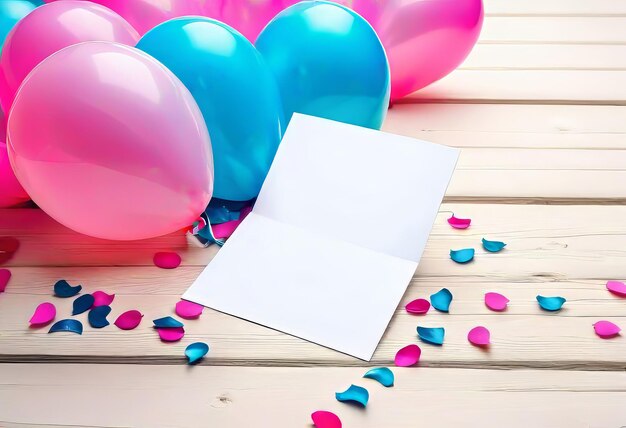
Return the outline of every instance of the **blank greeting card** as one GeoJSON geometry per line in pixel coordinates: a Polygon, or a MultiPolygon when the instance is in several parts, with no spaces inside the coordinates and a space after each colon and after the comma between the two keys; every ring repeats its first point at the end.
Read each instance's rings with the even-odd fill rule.
{"type": "Polygon", "coordinates": [[[458,157],[457,149],[314,117],[297,114],[293,116],[253,210],[185,294],[183,298],[366,360],[370,359],[417,267],[458,157]]]}

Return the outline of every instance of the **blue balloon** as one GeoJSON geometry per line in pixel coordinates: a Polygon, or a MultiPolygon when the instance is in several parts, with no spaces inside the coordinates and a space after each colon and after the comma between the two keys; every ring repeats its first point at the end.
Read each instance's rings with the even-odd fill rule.
{"type": "Polygon", "coordinates": [[[8,34],[17,22],[36,8],[36,5],[32,2],[24,0],[0,0],[0,49],[1,49],[8,34]]]}
{"type": "Polygon", "coordinates": [[[346,7],[328,1],[305,1],[287,8],[274,17],[261,33],[255,43],[276,77],[280,90],[286,117],[289,121],[293,113],[297,112],[376,129],[380,128],[386,115],[390,94],[390,74],[388,62],[383,46],[374,30],[364,18],[346,7]]]}
{"type": "Polygon", "coordinates": [[[143,36],[136,46],[163,63],[183,82],[193,95],[201,110],[211,137],[214,160],[214,197],[234,201],[250,200],[257,196],[282,138],[283,118],[278,89],[271,72],[259,52],[244,36],[225,24],[211,19],[199,17],[185,17],[171,20],[158,25],[143,36]]]}

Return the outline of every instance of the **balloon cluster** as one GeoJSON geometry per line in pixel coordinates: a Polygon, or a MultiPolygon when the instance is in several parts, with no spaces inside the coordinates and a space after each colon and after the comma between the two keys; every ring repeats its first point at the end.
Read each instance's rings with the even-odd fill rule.
{"type": "Polygon", "coordinates": [[[0,117],[0,128],[6,124],[6,146],[0,144],[0,206],[9,206],[32,198],[44,211],[63,224],[83,234],[110,239],[138,239],[166,234],[188,226],[203,212],[211,197],[242,202],[256,197],[293,112],[299,112],[372,128],[381,127],[389,102],[443,77],[463,60],[476,41],[482,21],[482,0],[355,0],[349,1],[239,0],[52,0],[36,8],[37,0],[5,0],[0,3],[0,38],[4,39],[0,61],[0,103],[9,120],[0,117]]]}

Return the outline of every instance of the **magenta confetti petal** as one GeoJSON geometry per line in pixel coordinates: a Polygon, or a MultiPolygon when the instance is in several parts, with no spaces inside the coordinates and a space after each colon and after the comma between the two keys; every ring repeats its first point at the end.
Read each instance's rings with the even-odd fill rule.
{"type": "Polygon", "coordinates": [[[115,293],[110,295],[102,291],[95,291],[92,295],[94,298],[94,302],[93,307],[104,306],[110,306],[110,305],[113,301],[115,297],[115,293]]]}
{"type": "Polygon", "coordinates": [[[118,317],[114,323],[117,327],[123,330],[131,330],[137,327],[140,323],[142,319],[143,315],[139,311],[135,310],[130,310],[123,313],[118,317]]]}
{"type": "Polygon", "coordinates": [[[239,219],[237,220],[230,221],[212,226],[213,235],[217,239],[222,239],[230,237],[234,232],[239,225],[252,210],[252,207],[246,207],[241,210],[239,219]]]}
{"type": "Polygon", "coordinates": [[[0,269],[0,293],[4,292],[9,281],[11,277],[11,272],[7,269],[0,269]]]}
{"type": "Polygon", "coordinates": [[[626,284],[622,282],[618,281],[607,281],[606,286],[607,290],[616,295],[622,297],[626,297],[626,284]]]}
{"type": "Polygon", "coordinates": [[[181,263],[181,257],[177,253],[173,252],[157,252],[154,256],[153,261],[156,266],[160,268],[167,269],[173,269],[178,267],[181,263]]]}
{"type": "Polygon", "coordinates": [[[599,321],[593,325],[596,334],[603,339],[607,339],[615,337],[620,334],[621,328],[615,324],[611,322],[602,320],[604,321],[599,321]]]}
{"type": "Polygon", "coordinates": [[[490,309],[494,311],[498,311],[498,312],[506,310],[509,300],[508,298],[501,294],[493,292],[487,292],[484,297],[485,305],[490,309]]]}
{"type": "Polygon", "coordinates": [[[311,416],[313,423],[316,428],[342,428],[342,423],[338,416],[333,413],[328,411],[319,410],[312,413],[311,416]]]}
{"type": "Polygon", "coordinates": [[[181,300],[175,305],[175,310],[176,314],[182,318],[187,319],[195,319],[199,317],[203,312],[204,306],[185,300],[181,300]]]}
{"type": "Polygon", "coordinates": [[[408,313],[415,314],[426,314],[429,310],[431,306],[429,301],[425,299],[417,299],[408,303],[405,308],[408,313]]]}
{"type": "Polygon", "coordinates": [[[408,367],[416,364],[419,360],[421,353],[421,349],[416,344],[411,344],[400,349],[396,354],[394,361],[396,366],[401,367],[408,367]]]}
{"type": "Polygon", "coordinates": [[[45,302],[38,305],[29,321],[31,326],[43,326],[51,322],[56,316],[56,310],[55,305],[49,302],[45,302]]]}
{"type": "Polygon", "coordinates": [[[157,331],[161,340],[167,342],[175,342],[180,340],[184,337],[185,331],[183,327],[176,327],[172,328],[156,328],[157,331]]]}
{"type": "Polygon", "coordinates": [[[456,229],[466,229],[469,227],[471,223],[471,219],[463,219],[455,217],[454,214],[447,220],[450,225],[451,226],[456,229]]]}
{"type": "Polygon", "coordinates": [[[468,339],[470,343],[476,346],[483,347],[487,347],[490,343],[490,333],[488,329],[482,326],[477,326],[470,330],[468,334],[468,339]]]}

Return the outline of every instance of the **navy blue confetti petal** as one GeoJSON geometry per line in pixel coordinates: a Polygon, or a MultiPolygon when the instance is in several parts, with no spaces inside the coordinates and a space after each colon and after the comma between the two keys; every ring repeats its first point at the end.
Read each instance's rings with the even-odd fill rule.
{"type": "Polygon", "coordinates": [[[87,311],[94,305],[95,299],[92,294],[86,294],[80,296],[74,300],[73,305],[72,315],[77,315],[87,311]]]}
{"type": "Polygon", "coordinates": [[[111,310],[111,306],[102,305],[104,306],[98,306],[91,309],[88,315],[88,320],[91,327],[96,328],[102,328],[107,326],[111,323],[105,318],[110,314],[111,310]]]}
{"type": "Polygon", "coordinates": [[[542,309],[548,311],[553,312],[561,310],[562,307],[566,300],[565,298],[559,296],[551,297],[546,297],[539,295],[536,298],[539,304],[542,309]]]}
{"type": "Polygon", "coordinates": [[[369,395],[368,390],[360,386],[352,385],[345,391],[340,393],[335,394],[337,400],[341,402],[349,402],[357,404],[363,407],[366,406],[369,399],[369,395]]]}
{"type": "Polygon", "coordinates": [[[73,286],[69,285],[69,283],[65,280],[60,280],[55,283],[54,288],[54,294],[58,297],[66,298],[68,297],[72,297],[76,295],[81,291],[82,287],[81,285],[73,286]]]}
{"type": "Polygon", "coordinates": [[[157,328],[177,328],[182,327],[185,325],[183,323],[177,320],[170,316],[166,316],[168,317],[165,317],[153,320],[154,327],[157,328]]]}
{"type": "Polygon", "coordinates": [[[384,386],[389,387],[393,386],[394,382],[394,374],[389,368],[385,367],[381,367],[379,368],[374,368],[365,373],[364,378],[368,378],[376,380],[384,386]]]}
{"type": "Polygon", "coordinates": [[[53,324],[48,333],[61,332],[72,332],[80,335],[83,331],[83,326],[81,322],[77,320],[71,319],[65,319],[57,322],[53,324]]]}
{"type": "Polygon", "coordinates": [[[444,340],[445,329],[441,327],[431,328],[417,326],[417,331],[419,338],[424,342],[436,345],[442,345],[444,340]]]}
{"type": "Polygon", "coordinates": [[[431,305],[437,310],[441,312],[449,312],[449,308],[451,303],[453,299],[453,295],[446,287],[436,293],[431,295],[430,298],[431,305]]]}
{"type": "Polygon", "coordinates": [[[185,350],[185,354],[188,359],[188,364],[193,364],[203,358],[207,354],[209,350],[209,346],[205,343],[201,342],[197,342],[189,345],[185,350]]]}
{"type": "Polygon", "coordinates": [[[483,247],[486,251],[493,252],[498,252],[502,250],[506,245],[506,243],[499,241],[491,241],[487,240],[484,238],[482,238],[482,243],[483,247]]]}

